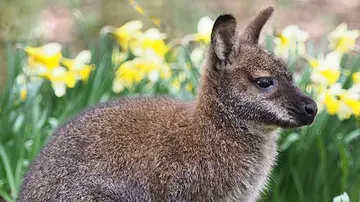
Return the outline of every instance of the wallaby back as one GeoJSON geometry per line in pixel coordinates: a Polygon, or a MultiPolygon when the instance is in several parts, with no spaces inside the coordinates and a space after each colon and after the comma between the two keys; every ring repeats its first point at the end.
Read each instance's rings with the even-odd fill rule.
{"type": "Polygon", "coordinates": [[[230,15],[220,16],[214,25],[208,59],[202,77],[202,82],[197,100],[193,102],[176,101],[163,98],[128,98],[105,103],[84,111],[57,130],[32,164],[21,187],[19,201],[188,201],[255,201],[264,187],[269,173],[274,163],[276,154],[277,127],[295,127],[312,123],[313,115],[304,122],[303,111],[299,110],[294,114],[293,109],[303,109],[303,103],[312,101],[294,86],[284,64],[257,44],[261,29],[274,9],[270,7],[260,13],[258,17],[248,25],[243,34],[238,31],[235,18],[230,15]],[[258,80],[254,83],[249,80],[251,76],[263,78],[264,74],[274,79],[273,88],[264,90],[258,86],[258,80]],[[268,106],[279,101],[293,108],[272,109],[268,106]],[[280,88],[281,84],[288,85],[280,88]]]}

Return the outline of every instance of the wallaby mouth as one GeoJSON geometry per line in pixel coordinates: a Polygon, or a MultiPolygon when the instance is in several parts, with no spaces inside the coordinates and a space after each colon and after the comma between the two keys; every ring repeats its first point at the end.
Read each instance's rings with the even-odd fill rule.
{"type": "Polygon", "coordinates": [[[304,93],[299,87],[295,86],[292,87],[288,93],[290,99],[288,101],[290,102],[287,108],[288,114],[292,117],[294,122],[295,122],[294,127],[298,127],[312,124],[314,122],[318,109],[317,105],[314,100],[304,93]]]}
{"type": "Polygon", "coordinates": [[[290,109],[290,113],[295,119],[298,126],[310,125],[313,123],[318,110],[317,105],[312,99],[308,98],[305,102],[301,102],[296,108],[290,109]]]}

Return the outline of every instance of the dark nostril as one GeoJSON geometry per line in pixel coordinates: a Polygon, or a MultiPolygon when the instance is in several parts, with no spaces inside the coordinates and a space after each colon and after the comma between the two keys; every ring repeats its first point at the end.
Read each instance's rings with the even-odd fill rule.
{"type": "Polygon", "coordinates": [[[308,103],[310,104],[306,104],[304,107],[307,114],[313,116],[317,113],[317,105],[314,103],[308,103]]]}

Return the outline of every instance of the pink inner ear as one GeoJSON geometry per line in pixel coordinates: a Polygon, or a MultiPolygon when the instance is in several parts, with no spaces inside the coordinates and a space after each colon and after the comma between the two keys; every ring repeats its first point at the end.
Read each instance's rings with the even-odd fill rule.
{"type": "Polygon", "coordinates": [[[242,41],[254,44],[257,44],[259,39],[260,34],[263,27],[271,16],[274,10],[274,7],[270,6],[269,7],[263,10],[258,14],[256,18],[251,21],[246,27],[241,37],[242,41]]]}

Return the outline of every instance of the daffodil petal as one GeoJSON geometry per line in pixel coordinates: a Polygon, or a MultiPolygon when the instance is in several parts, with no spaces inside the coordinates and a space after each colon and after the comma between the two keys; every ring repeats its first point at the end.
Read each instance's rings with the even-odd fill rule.
{"type": "Polygon", "coordinates": [[[79,53],[78,54],[74,60],[75,69],[79,69],[85,65],[85,64],[90,63],[91,57],[91,52],[88,50],[84,50],[79,53]]]}
{"type": "Polygon", "coordinates": [[[352,79],[355,84],[360,84],[360,72],[355,72],[354,74],[353,72],[352,79]]]}
{"type": "Polygon", "coordinates": [[[167,35],[165,33],[161,33],[158,29],[154,28],[152,28],[148,29],[148,30],[144,32],[145,37],[153,40],[163,40],[167,38],[167,35]]]}
{"type": "Polygon", "coordinates": [[[122,82],[120,81],[122,80],[115,79],[113,82],[112,88],[113,92],[118,93],[122,92],[125,88],[122,82]]]}
{"type": "Polygon", "coordinates": [[[41,48],[43,52],[46,56],[53,56],[59,53],[60,51],[61,53],[61,49],[62,49],[60,44],[58,43],[49,43],[45,45],[41,48]]]}
{"type": "Polygon", "coordinates": [[[206,16],[205,16],[203,17],[199,20],[199,21],[197,25],[197,29],[198,33],[204,34],[206,35],[210,35],[212,31],[212,28],[214,24],[214,22],[210,17],[206,16]]]}
{"type": "Polygon", "coordinates": [[[66,91],[66,84],[62,82],[52,82],[52,87],[56,96],[59,97],[61,97],[65,95],[66,91]]]}

